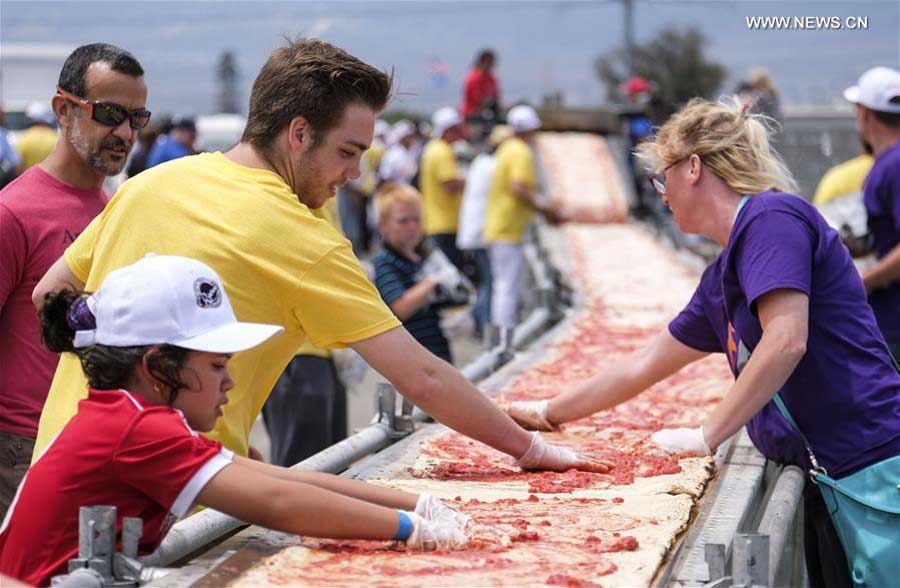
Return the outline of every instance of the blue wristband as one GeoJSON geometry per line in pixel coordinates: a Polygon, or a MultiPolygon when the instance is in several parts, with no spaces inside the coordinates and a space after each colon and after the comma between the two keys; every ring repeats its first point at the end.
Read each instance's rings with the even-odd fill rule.
{"type": "Polygon", "coordinates": [[[401,510],[397,510],[398,518],[398,527],[394,539],[404,541],[409,538],[413,531],[413,522],[410,516],[405,512],[401,510]]]}

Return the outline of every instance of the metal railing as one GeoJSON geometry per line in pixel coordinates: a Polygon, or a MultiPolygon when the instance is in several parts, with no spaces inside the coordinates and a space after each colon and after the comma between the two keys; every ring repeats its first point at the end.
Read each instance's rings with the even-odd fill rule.
{"type": "MultiPolygon", "coordinates": [[[[526,255],[534,283],[538,304],[504,344],[487,350],[474,360],[461,369],[461,373],[473,383],[483,380],[511,360],[515,351],[525,347],[562,318],[564,314],[562,306],[568,298],[556,272],[535,233],[532,233],[526,246],[526,255]]],[[[406,416],[413,420],[422,422],[430,419],[429,415],[408,403],[403,415],[395,415],[395,391],[391,385],[379,388],[379,409],[372,423],[347,438],[295,465],[292,469],[338,474],[356,461],[382,450],[412,432],[413,428],[408,426],[401,417],[406,416]]],[[[205,509],[174,525],[156,551],[140,560],[146,566],[171,566],[182,562],[213,545],[248,524],[240,520],[212,509],[205,509]]]]}

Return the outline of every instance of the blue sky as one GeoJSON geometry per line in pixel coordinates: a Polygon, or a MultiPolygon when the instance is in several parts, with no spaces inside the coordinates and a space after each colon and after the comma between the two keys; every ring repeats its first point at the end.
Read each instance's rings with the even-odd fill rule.
{"type": "MultiPolygon", "coordinates": [[[[216,1],[146,2],[28,1],[2,0],[0,7],[0,66],[3,43],[61,43],[73,46],[103,40],[131,50],[143,64],[150,89],[150,105],[155,111],[188,114],[212,112],[215,105],[214,61],[223,50],[233,50],[238,59],[243,104],[256,72],[283,34],[317,36],[337,44],[380,68],[393,69],[400,94],[394,105],[423,112],[458,102],[459,85],[476,50],[487,45],[496,49],[500,57],[498,72],[505,98],[538,101],[543,94],[559,89],[569,105],[587,106],[600,103],[606,94],[593,72],[592,60],[622,44],[622,6],[618,0],[534,2],[378,2],[228,2],[216,1]],[[426,66],[430,58],[446,62],[449,80],[443,86],[433,83],[426,66]]],[[[900,64],[900,0],[839,1],[695,0],[634,0],[637,42],[647,41],[667,25],[698,27],[709,38],[708,55],[726,66],[729,74],[728,89],[754,65],[769,68],[787,103],[827,103],[839,97],[841,91],[869,66],[900,64]],[[866,16],[870,27],[866,31],[749,30],[744,19],[749,16],[866,16]]]]}

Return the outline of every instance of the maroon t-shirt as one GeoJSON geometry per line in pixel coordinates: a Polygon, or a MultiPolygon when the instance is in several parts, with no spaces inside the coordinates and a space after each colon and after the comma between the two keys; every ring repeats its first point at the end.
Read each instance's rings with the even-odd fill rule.
{"type": "Polygon", "coordinates": [[[36,165],[0,191],[0,431],[36,438],[39,418],[58,362],[58,356],[42,347],[37,315],[31,299],[33,289],[46,272],[96,215],[102,211],[109,198],[102,189],[82,190],[63,183],[36,165]]]}

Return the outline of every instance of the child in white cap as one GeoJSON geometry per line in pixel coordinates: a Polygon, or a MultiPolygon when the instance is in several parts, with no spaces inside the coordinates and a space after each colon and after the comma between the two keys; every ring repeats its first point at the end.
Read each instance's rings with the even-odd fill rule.
{"type": "Polygon", "coordinates": [[[89,396],[80,402],[78,412],[28,471],[0,528],[0,572],[36,585],[48,585],[52,576],[66,572],[68,560],[78,555],[78,511],[81,506],[114,505],[120,517],[140,517],[144,522],[140,553],[155,551],[174,520],[187,514],[196,502],[246,521],[286,532],[323,537],[403,540],[410,549],[465,548],[468,518],[427,494],[417,496],[327,474],[285,469],[238,456],[198,433],[211,430],[227,402],[227,392],[234,386],[226,367],[232,354],[254,347],[282,331],[281,326],[238,322],[218,275],[208,266],[191,258],[151,255],[107,275],[98,291],[89,296],[69,290],[48,294],[40,314],[43,339],[50,350],[77,354],[90,384],[89,396]]]}

